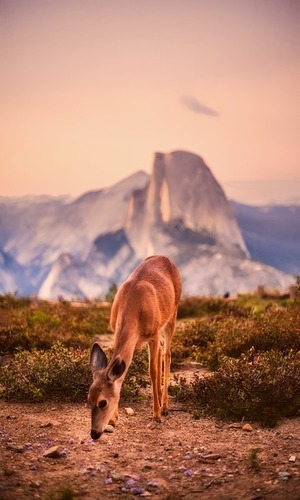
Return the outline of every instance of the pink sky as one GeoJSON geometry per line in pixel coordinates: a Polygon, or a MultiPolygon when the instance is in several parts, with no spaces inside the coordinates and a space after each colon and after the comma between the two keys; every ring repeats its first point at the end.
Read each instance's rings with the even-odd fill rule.
{"type": "Polygon", "coordinates": [[[28,194],[77,195],[109,185],[140,169],[151,172],[154,151],[167,152],[176,149],[185,149],[203,157],[221,184],[226,186],[269,181],[294,192],[300,187],[299,148],[300,113],[300,48],[299,39],[300,3],[295,0],[53,0],[0,0],[0,46],[1,68],[0,90],[1,120],[0,138],[1,172],[0,195],[10,196],[28,194]]]}

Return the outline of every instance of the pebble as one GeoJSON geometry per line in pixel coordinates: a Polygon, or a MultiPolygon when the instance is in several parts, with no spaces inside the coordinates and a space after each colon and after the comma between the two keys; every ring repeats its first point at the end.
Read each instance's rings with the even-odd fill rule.
{"type": "Polygon", "coordinates": [[[288,480],[291,476],[291,474],[290,473],[285,471],[280,471],[282,472],[278,472],[278,477],[280,480],[284,480],[284,481],[288,480]]]}
{"type": "Polygon", "coordinates": [[[58,446],[54,446],[48,449],[43,453],[43,457],[50,458],[59,458],[61,455],[61,448],[58,446]]]}
{"type": "Polygon", "coordinates": [[[253,431],[253,427],[249,424],[247,422],[244,426],[243,424],[242,430],[247,432],[251,432],[253,431]]]}
{"type": "Polygon", "coordinates": [[[126,407],[125,409],[125,413],[130,416],[134,415],[135,413],[133,409],[129,407],[126,407]]]}
{"type": "Polygon", "coordinates": [[[296,455],[291,455],[289,458],[289,462],[294,463],[296,462],[296,455]]]}
{"type": "Polygon", "coordinates": [[[114,428],[112,425],[108,424],[107,424],[105,428],[105,431],[103,432],[109,433],[113,433],[115,429],[114,428]]]}
{"type": "Polygon", "coordinates": [[[113,471],[110,473],[110,477],[113,478],[111,479],[118,482],[123,481],[124,481],[125,477],[124,478],[124,474],[113,471]]]}

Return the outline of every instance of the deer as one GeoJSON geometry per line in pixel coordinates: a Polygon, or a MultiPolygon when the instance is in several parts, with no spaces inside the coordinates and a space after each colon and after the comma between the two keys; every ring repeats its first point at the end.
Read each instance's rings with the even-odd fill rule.
{"type": "Polygon", "coordinates": [[[88,395],[88,402],[91,408],[91,437],[94,441],[100,438],[108,423],[115,426],[118,418],[118,408],[122,384],[133,358],[135,350],[148,344],[149,366],[153,403],[153,419],[157,422],[161,422],[161,415],[168,415],[168,386],[170,374],[171,352],[171,343],[176,321],[178,305],[182,288],[180,274],[173,262],[164,256],[151,256],[143,261],[120,286],[113,301],[110,318],[110,325],[114,333],[114,347],[111,359],[108,363],[106,355],[99,343],[95,342],[90,352],[90,366],[93,378],[88,395]]]}

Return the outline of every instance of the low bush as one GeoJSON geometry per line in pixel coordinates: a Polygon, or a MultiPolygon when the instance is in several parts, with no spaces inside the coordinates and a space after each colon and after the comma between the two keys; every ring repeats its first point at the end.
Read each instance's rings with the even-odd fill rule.
{"type": "MultiPolygon", "coordinates": [[[[89,364],[89,351],[81,349],[68,348],[56,342],[50,349],[45,351],[34,349],[30,351],[21,351],[11,358],[7,364],[1,368],[0,377],[1,396],[7,400],[22,401],[28,402],[33,401],[58,400],[77,402],[86,400],[88,390],[92,380],[89,364]]],[[[139,396],[141,387],[146,387],[148,380],[148,370],[147,351],[141,351],[136,353],[125,379],[122,389],[122,398],[127,399],[139,396]]]]}
{"type": "Polygon", "coordinates": [[[237,358],[242,354],[250,350],[254,353],[275,350],[285,353],[292,349],[296,351],[300,350],[300,326],[299,322],[300,312],[300,305],[295,303],[283,308],[274,305],[267,308],[260,314],[248,313],[247,317],[227,315],[221,315],[214,317],[208,317],[181,322],[178,326],[172,342],[172,363],[175,365],[187,359],[203,363],[213,370],[218,369],[226,357],[232,357],[237,358]]]}
{"type": "Polygon", "coordinates": [[[212,318],[203,318],[201,319],[189,320],[181,323],[177,328],[172,341],[172,366],[175,366],[182,362],[189,360],[205,363],[207,357],[206,355],[207,351],[210,347],[210,345],[214,343],[218,327],[218,323],[212,318]]]}
{"type": "Polygon", "coordinates": [[[225,300],[222,298],[212,298],[191,296],[185,298],[180,301],[178,309],[178,319],[189,318],[198,318],[206,316],[224,315],[247,316],[250,309],[237,302],[236,300],[225,300]]]}
{"type": "Polygon", "coordinates": [[[221,357],[224,356],[237,357],[246,352],[251,348],[256,352],[264,352],[272,350],[276,350],[285,353],[292,349],[296,351],[300,350],[300,326],[299,322],[300,312],[300,308],[299,305],[288,308],[269,307],[262,315],[254,315],[246,319],[236,318],[229,318],[219,323],[214,344],[211,348],[221,357]]]}
{"type": "Polygon", "coordinates": [[[2,395],[5,399],[23,401],[42,401],[52,399],[61,399],[65,401],[81,401],[85,399],[87,390],[91,380],[87,352],[80,349],[68,348],[60,344],[55,344],[49,350],[43,351],[34,349],[31,351],[21,351],[11,358],[7,365],[3,366],[0,373],[0,383],[2,387],[2,395]]]}
{"type": "Polygon", "coordinates": [[[56,341],[71,347],[89,347],[96,335],[108,332],[109,323],[110,307],[99,307],[95,304],[85,304],[81,307],[74,307],[67,302],[61,302],[54,304],[42,301],[35,304],[26,299],[19,299],[9,296],[3,296],[0,301],[0,354],[14,353],[18,349],[49,349],[56,341]]]}
{"type": "Polygon", "coordinates": [[[185,403],[190,411],[212,415],[220,419],[257,421],[267,426],[274,426],[281,417],[290,417],[299,415],[300,407],[300,357],[298,353],[292,351],[285,355],[280,352],[272,351],[255,356],[251,363],[246,355],[238,359],[227,359],[219,370],[210,376],[205,378],[195,377],[193,381],[189,384],[182,378],[180,384],[172,388],[173,393],[178,401],[185,403]]]}

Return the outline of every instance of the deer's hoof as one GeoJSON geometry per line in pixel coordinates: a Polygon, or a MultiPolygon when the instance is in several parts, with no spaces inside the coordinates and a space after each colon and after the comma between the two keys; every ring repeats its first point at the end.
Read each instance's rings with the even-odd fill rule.
{"type": "Polygon", "coordinates": [[[158,423],[161,423],[161,417],[159,416],[153,416],[153,420],[158,423]]]}
{"type": "Polygon", "coordinates": [[[164,409],[162,409],[162,414],[163,416],[167,416],[169,413],[168,409],[166,408],[164,409]]]}

